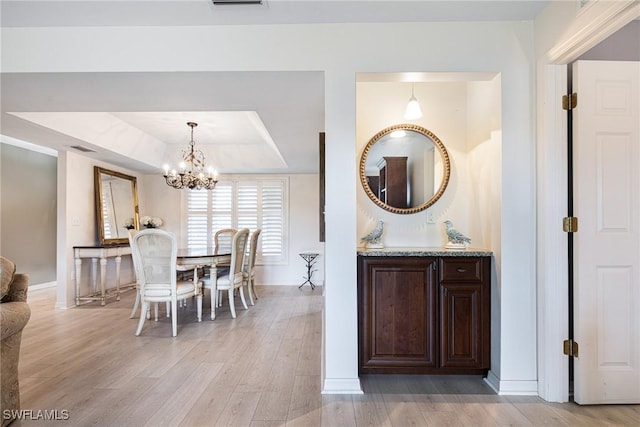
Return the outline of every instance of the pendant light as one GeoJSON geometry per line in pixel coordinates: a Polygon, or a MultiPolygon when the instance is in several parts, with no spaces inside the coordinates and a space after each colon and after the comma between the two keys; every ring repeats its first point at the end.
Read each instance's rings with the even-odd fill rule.
{"type": "Polygon", "coordinates": [[[422,117],[423,115],[419,104],[417,99],[414,95],[414,83],[412,83],[412,93],[408,103],[406,109],[404,116],[404,119],[409,120],[414,120],[422,117]]]}

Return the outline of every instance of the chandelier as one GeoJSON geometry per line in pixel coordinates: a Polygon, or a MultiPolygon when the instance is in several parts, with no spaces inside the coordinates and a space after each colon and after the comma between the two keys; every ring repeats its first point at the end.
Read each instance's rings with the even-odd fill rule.
{"type": "Polygon", "coordinates": [[[179,172],[174,169],[170,171],[168,165],[164,165],[164,177],[168,185],[177,189],[205,189],[210,190],[214,189],[217,183],[216,175],[213,168],[209,167],[207,174],[203,172],[205,168],[205,157],[201,150],[195,148],[195,143],[193,137],[193,130],[198,124],[194,122],[186,122],[191,129],[191,139],[188,147],[182,150],[182,161],[179,166],[179,172]]]}

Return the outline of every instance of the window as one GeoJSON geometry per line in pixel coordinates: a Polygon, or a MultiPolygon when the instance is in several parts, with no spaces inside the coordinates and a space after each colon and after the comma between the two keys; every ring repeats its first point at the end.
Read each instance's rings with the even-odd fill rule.
{"type": "Polygon", "coordinates": [[[288,211],[288,177],[256,179],[233,178],[219,181],[214,190],[188,190],[186,199],[187,217],[185,234],[187,238],[187,246],[191,248],[213,246],[213,236],[216,230],[227,228],[247,228],[252,231],[258,228],[262,229],[257,252],[257,262],[261,264],[280,264],[286,262],[288,211]]]}

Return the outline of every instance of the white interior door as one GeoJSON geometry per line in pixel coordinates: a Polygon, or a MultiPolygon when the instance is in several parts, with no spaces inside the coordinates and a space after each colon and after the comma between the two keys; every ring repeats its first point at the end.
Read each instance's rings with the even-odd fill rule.
{"type": "Polygon", "coordinates": [[[579,346],[579,354],[574,361],[574,400],[581,404],[618,403],[640,403],[640,112],[639,82],[640,78],[640,62],[578,61],[573,68],[573,87],[578,96],[578,107],[573,111],[574,177],[574,214],[579,220],[579,227],[574,239],[574,337],[579,346]]]}

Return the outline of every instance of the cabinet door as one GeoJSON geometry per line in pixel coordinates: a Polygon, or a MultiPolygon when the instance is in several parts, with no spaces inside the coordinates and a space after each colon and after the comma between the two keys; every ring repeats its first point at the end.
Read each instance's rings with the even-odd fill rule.
{"type": "Polygon", "coordinates": [[[440,368],[473,369],[488,369],[490,365],[490,316],[491,262],[490,257],[441,257],[439,262],[440,284],[439,290],[440,306],[440,368]]]}
{"type": "Polygon", "coordinates": [[[436,298],[435,259],[423,257],[419,258],[395,257],[361,257],[359,264],[360,273],[359,294],[360,328],[359,333],[360,347],[360,373],[384,372],[389,373],[423,373],[425,368],[437,367],[436,332],[436,298]]]}
{"type": "Polygon", "coordinates": [[[482,326],[482,286],[475,284],[452,284],[442,283],[440,289],[441,311],[441,320],[440,331],[441,335],[440,346],[441,353],[440,358],[442,367],[483,368],[483,342],[481,324],[482,326]]]}

